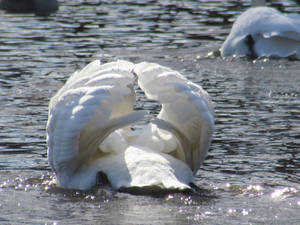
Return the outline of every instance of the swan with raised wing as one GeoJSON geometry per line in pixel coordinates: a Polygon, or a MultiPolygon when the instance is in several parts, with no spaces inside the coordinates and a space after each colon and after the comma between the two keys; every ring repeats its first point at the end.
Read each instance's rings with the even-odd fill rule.
{"type": "Polygon", "coordinates": [[[194,179],[194,175],[204,160],[210,145],[214,126],[214,117],[212,104],[206,91],[177,72],[169,68],[153,63],[144,62],[137,64],[121,60],[105,64],[101,64],[99,60],[95,60],[81,70],[74,73],[50,101],[47,128],[48,160],[56,175],[57,185],[61,188],[86,190],[102,184],[108,184],[115,190],[145,189],[156,190],[176,190],[180,191],[190,189],[194,179]],[[136,100],[135,85],[136,78],[139,87],[143,90],[147,98],[161,103],[161,109],[157,117],[151,118],[147,111],[140,110],[134,111],[134,105],[136,100]],[[141,129],[140,123],[145,123],[141,129]]]}

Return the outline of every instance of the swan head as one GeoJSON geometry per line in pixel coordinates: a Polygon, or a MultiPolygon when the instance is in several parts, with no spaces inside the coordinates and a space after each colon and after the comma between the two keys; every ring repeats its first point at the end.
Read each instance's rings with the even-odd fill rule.
{"type": "Polygon", "coordinates": [[[223,44],[220,51],[221,51],[222,58],[223,57],[233,56],[244,55],[251,55],[251,52],[249,46],[249,40],[248,35],[238,36],[234,37],[234,35],[229,35],[228,37],[223,44]]]}

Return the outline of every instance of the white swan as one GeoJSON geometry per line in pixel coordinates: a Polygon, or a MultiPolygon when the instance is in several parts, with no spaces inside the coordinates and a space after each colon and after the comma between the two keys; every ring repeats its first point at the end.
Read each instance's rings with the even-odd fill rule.
{"type": "Polygon", "coordinates": [[[198,85],[191,82],[177,72],[157,64],[144,62],[136,64],[125,61],[118,61],[101,65],[98,60],[92,62],[80,71],[75,72],[64,85],[50,101],[47,128],[48,158],[50,165],[56,174],[58,187],[72,189],[89,189],[97,184],[97,174],[100,175],[100,183],[109,182],[113,189],[140,188],[182,190],[189,189],[194,178],[193,173],[197,171],[206,156],[211,140],[214,124],[213,109],[207,93],[198,85]],[[131,130],[130,125],[135,122],[147,119],[147,111],[133,111],[135,100],[134,82],[136,74],[139,86],[145,93],[148,99],[159,101],[162,105],[162,109],[157,117],[153,119],[141,129],[131,130]],[[108,181],[105,181],[103,174],[105,174],[108,181]]]}
{"type": "Polygon", "coordinates": [[[221,56],[224,57],[238,55],[247,55],[254,58],[259,57],[287,57],[292,56],[300,60],[300,15],[294,14],[283,14],[273,8],[267,7],[252,7],[240,15],[234,23],[230,33],[221,47],[221,56]]]}

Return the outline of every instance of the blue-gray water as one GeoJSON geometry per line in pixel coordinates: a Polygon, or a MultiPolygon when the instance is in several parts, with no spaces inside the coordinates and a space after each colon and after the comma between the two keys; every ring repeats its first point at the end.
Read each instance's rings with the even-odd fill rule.
{"type": "MultiPolygon", "coordinates": [[[[210,52],[217,51],[228,33],[235,18],[250,5],[248,1],[224,1],[118,0],[61,0],[59,12],[48,17],[41,17],[30,14],[12,14],[0,12],[0,224],[192,224],[299,224],[300,218],[300,62],[283,59],[262,59],[254,61],[242,58],[224,60],[216,55],[206,56],[210,52]],[[214,103],[216,120],[216,127],[210,152],[204,164],[197,174],[197,184],[202,190],[195,194],[173,194],[162,196],[137,196],[105,190],[93,190],[89,192],[66,191],[57,188],[52,183],[53,174],[47,162],[45,132],[49,98],[63,85],[70,73],[97,58],[105,62],[120,58],[138,62],[147,60],[165,65],[179,71],[208,91],[214,103]]],[[[292,1],[286,1],[281,5],[273,5],[287,12],[300,12],[300,6],[292,1]]],[[[145,107],[155,110],[157,106],[147,101],[145,107]]]]}

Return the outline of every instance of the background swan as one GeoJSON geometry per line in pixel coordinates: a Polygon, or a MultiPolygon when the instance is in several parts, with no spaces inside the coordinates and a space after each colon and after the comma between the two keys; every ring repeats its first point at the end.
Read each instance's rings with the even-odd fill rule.
{"type": "Polygon", "coordinates": [[[59,9],[58,8],[58,4],[57,0],[0,0],[0,9],[5,10],[9,12],[20,13],[39,13],[43,14],[47,13],[54,12],[59,9]]]}
{"type": "Polygon", "coordinates": [[[105,183],[106,176],[113,189],[140,188],[183,190],[190,188],[189,184],[194,180],[194,174],[203,162],[210,144],[214,125],[213,109],[207,93],[198,85],[191,82],[177,72],[157,64],[144,62],[136,64],[125,61],[118,61],[101,65],[97,60],[92,62],[80,71],[75,72],[64,85],[50,101],[47,128],[48,158],[50,165],[56,174],[58,187],[74,189],[90,189],[98,183],[105,183]],[[136,121],[145,120],[149,117],[146,111],[133,111],[135,100],[134,82],[136,78],[137,77],[139,86],[145,93],[148,99],[157,100],[162,104],[161,112],[141,129],[131,130],[130,125],[136,121]]]}
{"type": "Polygon", "coordinates": [[[221,47],[221,56],[226,57],[236,55],[247,55],[254,58],[263,56],[270,57],[285,57],[292,56],[298,59],[300,58],[300,15],[296,14],[283,14],[273,8],[267,7],[252,7],[240,15],[234,23],[230,33],[221,47]]]}

